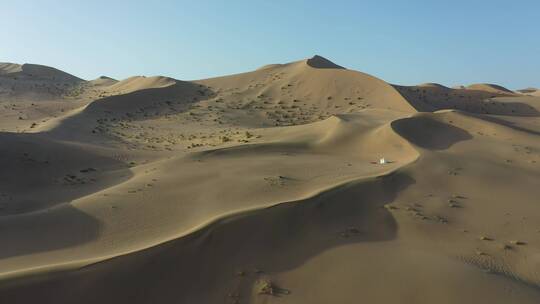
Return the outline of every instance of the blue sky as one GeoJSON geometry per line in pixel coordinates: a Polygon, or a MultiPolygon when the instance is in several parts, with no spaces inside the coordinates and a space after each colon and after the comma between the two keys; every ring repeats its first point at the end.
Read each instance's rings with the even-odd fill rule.
{"type": "Polygon", "coordinates": [[[418,0],[398,1],[201,1],[76,1],[0,0],[2,15],[0,19],[0,61],[37,63],[53,66],[86,79],[91,79],[103,75],[120,78],[136,75],[165,75],[185,80],[205,78],[248,71],[269,63],[282,63],[301,59],[319,54],[343,66],[371,74],[393,83],[410,85],[425,82],[437,82],[448,85],[488,82],[501,84],[514,89],[531,86],[540,87],[540,0],[491,1],[471,0],[422,1],[418,0]]]}

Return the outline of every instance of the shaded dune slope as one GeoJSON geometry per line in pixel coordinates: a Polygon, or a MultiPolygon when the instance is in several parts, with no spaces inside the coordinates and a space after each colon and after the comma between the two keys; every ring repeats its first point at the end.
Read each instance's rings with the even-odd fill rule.
{"type": "MultiPolygon", "coordinates": [[[[105,97],[97,100],[84,107],[81,111],[77,111],[72,115],[67,116],[56,122],[48,132],[51,137],[74,140],[86,139],[92,142],[100,139],[99,132],[104,130],[103,123],[109,121],[128,121],[148,119],[154,117],[159,117],[168,113],[175,113],[182,112],[188,109],[189,105],[201,99],[208,98],[207,95],[212,94],[209,90],[201,85],[194,84],[189,82],[175,81],[174,84],[168,83],[162,86],[153,87],[154,83],[148,88],[139,88],[124,94],[105,97]]],[[[131,87],[131,81],[126,86],[131,87]]]]}
{"type": "Polygon", "coordinates": [[[432,150],[443,150],[447,149],[452,145],[460,141],[472,139],[472,136],[466,131],[462,129],[437,120],[433,119],[431,115],[420,114],[410,118],[406,118],[393,121],[391,125],[394,130],[404,138],[416,146],[432,150]]]}
{"type": "Polygon", "coordinates": [[[34,80],[41,80],[56,81],[62,83],[78,83],[84,81],[84,80],[55,68],[42,65],[32,64],[25,64],[21,65],[10,63],[0,63],[0,75],[7,77],[8,76],[11,78],[21,78],[27,80],[33,79],[34,80]]]}
{"type": "Polygon", "coordinates": [[[219,220],[188,236],[142,251],[89,266],[66,275],[53,276],[45,281],[38,277],[28,286],[13,283],[20,288],[28,288],[34,283],[36,287],[31,294],[19,294],[16,288],[3,290],[0,299],[16,303],[39,299],[44,303],[56,302],[55,290],[75,291],[62,295],[65,302],[93,303],[103,301],[117,302],[125,300],[128,294],[133,303],[146,303],[150,301],[171,301],[209,303],[219,302],[226,298],[228,293],[236,293],[240,299],[249,299],[253,294],[258,274],[252,272],[278,272],[294,268],[302,264],[312,256],[330,248],[353,242],[376,242],[392,239],[396,232],[396,224],[389,213],[381,206],[394,199],[396,193],[413,181],[405,175],[397,175],[349,183],[304,200],[284,203],[274,207],[244,213],[219,220]],[[350,226],[362,230],[360,237],[340,238],[340,233],[349,233],[350,226]],[[92,292],[82,299],[78,297],[76,290],[84,286],[92,288],[92,292]],[[245,279],[239,278],[235,273],[243,269],[250,274],[245,279]],[[291,254],[286,258],[278,253],[285,249],[291,254]],[[229,256],[225,262],[218,257],[229,256]],[[210,293],[203,292],[209,289],[218,291],[210,293]],[[133,282],[134,275],[139,278],[133,282]],[[317,235],[327,235],[321,238],[317,235]]]}
{"type": "Polygon", "coordinates": [[[23,64],[23,65],[8,63],[0,63],[0,101],[13,100],[20,100],[24,98],[32,100],[45,100],[57,98],[68,94],[78,87],[84,84],[84,80],[72,75],[54,68],[46,66],[33,64],[23,64]]]}
{"type": "Polygon", "coordinates": [[[44,209],[60,204],[67,204],[73,199],[93,193],[130,178],[130,174],[126,164],[122,161],[111,158],[106,151],[79,144],[50,140],[34,134],[22,134],[0,133],[0,140],[4,146],[0,150],[0,207],[0,217],[3,216],[24,213],[44,209]]]}
{"type": "Polygon", "coordinates": [[[515,93],[506,91],[502,89],[492,89],[492,87],[482,85],[472,86],[462,89],[452,89],[442,86],[435,85],[405,86],[393,85],[418,111],[425,112],[431,112],[444,109],[454,109],[472,113],[517,116],[539,116],[540,112],[532,105],[522,100],[510,102],[503,98],[517,95],[515,93]]]}
{"type": "Polygon", "coordinates": [[[466,87],[467,89],[472,90],[476,90],[483,91],[500,94],[515,95],[515,92],[512,91],[502,86],[494,84],[482,83],[480,84],[473,84],[466,87]]]}
{"type": "Polygon", "coordinates": [[[119,81],[115,79],[105,76],[101,76],[97,78],[88,82],[90,85],[95,86],[111,86],[118,83],[119,81]]]}

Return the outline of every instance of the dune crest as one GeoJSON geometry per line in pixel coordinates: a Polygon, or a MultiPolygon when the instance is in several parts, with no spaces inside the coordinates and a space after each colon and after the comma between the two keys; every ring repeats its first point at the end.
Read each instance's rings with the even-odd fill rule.
{"type": "Polygon", "coordinates": [[[444,89],[449,89],[449,88],[445,86],[438,83],[424,83],[417,86],[421,87],[425,87],[436,88],[446,90],[444,89]]]}
{"type": "Polygon", "coordinates": [[[2,75],[20,72],[22,71],[22,66],[18,64],[12,63],[6,63],[2,62],[1,64],[0,62],[0,75],[2,75]]]}
{"type": "Polygon", "coordinates": [[[310,66],[310,67],[322,69],[345,69],[345,68],[336,64],[321,56],[317,55],[316,55],[311,58],[306,60],[306,64],[310,66]]]}
{"type": "Polygon", "coordinates": [[[502,86],[494,84],[482,83],[480,84],[473,84],[466,87],[466,89],[473,90],[485,91],[488,92],[502,94],[514,94],[516,93],[502,86]]]}
{"type": "Polygon", "coordinates": [[[525,88],[527,89],[523,89],[517,90],[517,92],[523,94],[533,96],[540,96],[540,89],[534,88],[525,88]]]}
{"type": "Polygon", "coordinates": [[[90,85],[95,86],[110,86],[115,84],[119,81],[110,77],[105,76],[101,76],[97,78],[88,82],[90,85]]]}
{"type": "Polygon", "coordinates": [[[117,82],[107,88],[108,91],[125,93],[152,88],[160,88],[169,86],[174,84],[178,81],[169,77],[159,76],[154,76],[150,77],[142,76],[134,76],[117,82]]]}

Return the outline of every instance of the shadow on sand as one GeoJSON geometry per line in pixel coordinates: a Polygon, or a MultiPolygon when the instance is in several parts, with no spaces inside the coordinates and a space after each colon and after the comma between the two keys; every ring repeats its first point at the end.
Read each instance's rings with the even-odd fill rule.
{"type": "MultiPolygon", "coordinates": [[[[379,242],[395,238],[398,228],[392,215],[383,205],[393,201],[398,193],[416,181],[404,173],[395,173],[386,176],[350,183],[334,188],[308,199],[284,203],[268,208],[239,214],[221,219],[194,233],[149,249],[115,258],[77,270],[52,276],[45,275],[36,277],[32,280],[4,282],[0,288],[0,302],[25,303],[38,300],[42,303],[105,303],[120,303],[129,299],[130,303],[164,303],[174,301],[180,303],[209,303],[216,300],[207,297],[223,288],[224,283],[240,269],[262,269],[266,273],[276,273],[296,268],[311,258],[331,248],[359,242],[379,242]]],[[[249,294],[257,279],[252,273],[243,277],[241,286],[236,287],[241,295],[249,294]]]]}
{"type": "Polygon", "coordinates": [[[469,140],[473,138],[467,131],[449,124],[446,124],[430,118],[421,116],[413,116],[415,117],[406,118],[393,121],[391,125],[394,131],[407,140],[415,145],[425,149],[434,150],[444,150],[449,148],[456,143],[462,141],[469,140]]]}

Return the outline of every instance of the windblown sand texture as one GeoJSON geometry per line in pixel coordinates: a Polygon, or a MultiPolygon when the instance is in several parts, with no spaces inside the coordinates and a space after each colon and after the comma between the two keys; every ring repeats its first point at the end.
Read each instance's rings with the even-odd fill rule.
{"type": "Polygon", "coordinates": [[[272,64],[247,73],[194,81],[183,81],[161,76],[136,76],[120,81],[104,76],[89,82],[51,67],[29,64],[0,63],[0,297],[0,303],[409,303],[540,303],[540,96],[535,88],[514,92],[495,84],[480,84],[451,88],[432,83],[410,86],[393,85],[375,77],[339,66],[318,55],[309,59],[283,64],[272,64]]]}

